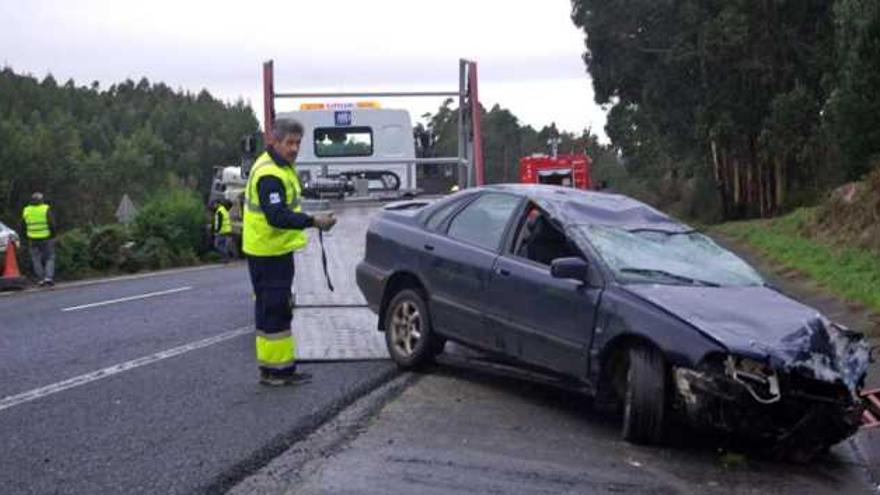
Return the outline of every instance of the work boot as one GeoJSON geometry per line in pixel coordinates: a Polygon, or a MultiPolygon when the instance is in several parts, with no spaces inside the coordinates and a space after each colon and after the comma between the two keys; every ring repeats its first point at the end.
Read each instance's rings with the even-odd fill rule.
{"type": "Polygon", "coordinates": [[[311,375],[303,372],[299,372],[280,374],[272,374],[261,370],[259,383],[263,385],[276,387],[294,385],[306,383],[311,380],[311,375]]]}

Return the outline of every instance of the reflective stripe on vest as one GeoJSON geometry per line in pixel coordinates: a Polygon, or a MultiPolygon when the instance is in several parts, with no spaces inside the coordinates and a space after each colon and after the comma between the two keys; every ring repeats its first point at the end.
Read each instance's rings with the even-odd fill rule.
{"type": "Polygon", "coordinates": [[[41,204],[39,205],[29,205],[24,208],[22,215],[26,225],[26,234],[28,238],[37,240],[50,238],[50,231],[48,221],[48,216],[49,204],[41,204]]]}
{"type": "Polygon", "coordinates": [[[284,186],[285,192],[284,204],[293,211],[301,212],[300,196],[301,190],[295,168],[278,166],[272,159],[268,153],[264,152],[257,159],[251,170],[245,192],[243,230],[243,249],[246,254],[257,256],[276,256],[285,254],[306,247],[308,240],[307,234],[303,230],[295,229],[278,229],[269,224],[260,206],[257,185],[261,177],[272,176],[278,178],[284,186]]]}
{"type": "Polygon", "coordinates": [[[229,211],[228,211],[226,207],[222,205],[218,205],[218,212],[221,217],[221,224],[219,229],[218,234],[223,235],[227,235],[232,233],[232,229],[229,211]]]}
{"type": "Polygon", "coordinates": [[[269,334],[258,330],[256,337],[256,355],[258,364],[260,367],[280,370],[291,367],[295,364],[295,344],[290,330],[279,332],[269,334]]]}

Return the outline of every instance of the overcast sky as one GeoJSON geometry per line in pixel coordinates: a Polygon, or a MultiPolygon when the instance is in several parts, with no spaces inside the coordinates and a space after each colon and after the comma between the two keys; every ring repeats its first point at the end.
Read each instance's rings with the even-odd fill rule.
{"type": "MultiPolygon", "coordinates": [[[[163,82],[174,88],[197,92],[204,87],[215,96],[231,102],[240,97],[249,102],[262,120],[261,63],[274,58],[276,92],[383,90],[417,91],[438,90],[457,91],[459,57],[478,61],[481,102],[488,108],[497,103],[536,129],[555,121],[559,128],[577,133],[588,126],[604,140],[605,113],[593,103],[592,86],[581,57],[584,50],[584,35],[570,21],[570,0],[511,1],[497,0],[384,0],[258,1],[116,0],[0,0],[0,62],[19,73],[28,73],[40,78],[51,72],[60,83],[72,77],[78,86],[98,81],[103,89],[127,78],[163,82]]],[[[408,108],[415,118],[427,111],[435,111],[443,99],[382,100],[383,107],[408,108]]],[[[300,101],[279,100],[275,107],[280,111],[298,107],[300,101]]]]}

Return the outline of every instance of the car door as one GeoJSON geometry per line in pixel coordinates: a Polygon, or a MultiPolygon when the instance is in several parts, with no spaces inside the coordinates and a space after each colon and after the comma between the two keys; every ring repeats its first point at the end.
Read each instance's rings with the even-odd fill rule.
{"type": "MultiPolygon", "coordinates": [[[[589,358],[588,353],[601,291],[598,284],[588,284],[575,280],[554,278],[550,271],[550,262],[555,258],[569,256],[584,256],[557,228],[556,235],[538,252],[519,249],[515,240],[511,242],[497,259],[489,280],[488,297],[493,303],[487,311],[488,330],[496,336],[495,346],[499,351],[529,363],[578,377],[586,377],[589,358]]],[[[518,234],[513,239],[520,238],[526,221],[527,211],[519,223],[518,234]]]]}
{"type": "Polygon", "coordinates": [[[503,193],[486,192],[482,194],[451,217],[445,227],[445,232],[428,236],[423,247],[429,254],[423,258],[422,272],[427,279],[430,292],[430,306],[433,323],[441,334],[484,348],[491,346],[492,341],[485,323],[486,291],[491,273],[503,239],[513,216],[521,200],[516,196],[503,193]]]}

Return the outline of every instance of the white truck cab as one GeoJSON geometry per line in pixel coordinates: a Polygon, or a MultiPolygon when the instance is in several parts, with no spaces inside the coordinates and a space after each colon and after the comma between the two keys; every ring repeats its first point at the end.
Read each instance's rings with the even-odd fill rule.
{"type": "Polygon", "coordinates": [[[416,181],[415,148],[412,123],[407,110],[381,108],[377,102],[368,101],[353,103],[303,103],[298,111],[278,113],[277,118],[292,118],[304,125],[304,134],[296,164],[297,170],[304,185],[333,178],[366,184],[371,194],[402,196],[416,194],[418,190],[416,181]]]}

